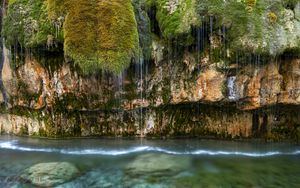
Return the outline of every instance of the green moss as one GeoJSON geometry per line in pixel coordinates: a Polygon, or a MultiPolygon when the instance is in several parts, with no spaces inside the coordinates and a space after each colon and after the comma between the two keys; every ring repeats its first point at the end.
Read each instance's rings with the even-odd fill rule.
{"type": "Polygon", "coordinates": [[[15,0],[13,1],[9,1],[8,7],[7,14],[4,19],[3,32],[6,42],[6,46],[16,46],[20,45],[27,48],[33,48],[41,46],[50,47],[56,43],[61,42],[61,35],[57,35],[55,29],[48,18],[46,8],[46,4],[44,0],[15,0]]]}
{"type": "Polygon", "coordinates": [[[295,2],[293,1],[277,0],[276,1],[266,0],[246,0],[238,2],[234,0],[225,1],[219,0],[207,0],[203,1],[199,1],[198,9],[204,17],[213,16],[217,22],[214,22],[214,30],[223,26],[223,27],[227,28],[226,36],[226,40],[231,51],[234,52],[238,51],[256,54],[269,55],[275,56],[283,53],[287,49],[300,48],[297,44],[299,40],[299,29],[295,26],[291,26],[291,23],[297,25],[298,23],[293,22],[292,18],[288,12],[294,10],[295,2]],[[294,30],[288,27],[295,27],[294,30]]]}
{"type": "Polygon", "coordinates": [[[49,16],[53,19],[66,12],[63,30],[64,30],[64,50],[65,54],[73,59],[75,63],[80,66],[84,73],[90,73],[102,69],[108,70],[118,74],[131,63],[131,59],[137,57],[139,52],[139,41],[136,21],[133,7],[130,0],[122,1],[124,0],[100,1],[95,0],[91,1],[79,0],[81,1],[63,1],[64,10],[62,10],[61,1],[49,0],[48,3],[49,16]]]}
{"type": "Polygon", "coordinates": [[[156,16],[161,30],[164,37],[169,39],[177,36],[181,34],[189,34],[192,26],[199,26],[201,22],[200,18],[196,10],[196,0],[187,0],[183,1],[169,0],[148,0],[147,3],[148,7],[155,6],[157,10],[157,14],[156,16]]]}
{"type": "Polygon", "coordinates": [[[66,1],[64,0],[47,0],[47,7],[48,15],[51,20],[51,21],[55,21],[56,20],[60,17],[64,17],[66,13],[66,9],[65,7],[66,1]]]}

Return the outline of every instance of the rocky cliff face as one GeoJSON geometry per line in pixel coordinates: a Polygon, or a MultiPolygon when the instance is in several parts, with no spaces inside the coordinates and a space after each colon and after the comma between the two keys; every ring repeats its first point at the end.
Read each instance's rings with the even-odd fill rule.
{"type": "MultiPolygon", "coordinates": [[[[300,104],[300,58],[298,52],[299,29],[300,21],[298,17],[300,7],[296,0],[295,5],[289,5],[282,9],[276,18],[266,12],[268,25],[274,25],[272,32],[265,35],[258,45],[263,45],[254,47],[256,37],[241,34],[238,46],[242,44],[244,48],[236,51],[232,43],[229,48],[225,35],[233,36],[227,25],[220,27],[213,24],[220,13],[215,11],[215,17],[210,16],[208,21],[198,25],[196,21],[192,23],[190,36],[194,37],[196,41],[190,44],[181,44],[180,40],[187,40],[189,36],[171,32],[171,30],[163,30],[160,21],[169,19],[180,4],[167,4],[176,9],[167,8],[169,14],[161,20],[151,17],[151,10],[162,11],[160,5],[153,3],[147,15],[141,4],[134,2],[137,23],[143,23],[139,29],[141,46],[147,25],[145,16],[149,16],[149,22],[154,33],[158,34],[157,27],[161,33],[168,32],[167,36],[153,37],[150,41],[149,51],[152,55],[147,59],[145,55],[147,50],[143,48],[144,57],[137,61],[133,61],[130,66],[118,75],[103,70],[90,74],[82,74],[81,68],[62,53],[55,50],[43,50],[25,53],[4,48],[4,57],[2,73],[3,88],[0,100],[3,104],[0,117],[0,131],[4,133],[53,137],[76,136],[200,136],[226,138],[242,138],[263,137],[273,140],[300,138],[300,116],[297,112],[300,104]],[[174,34],[181,36],[175,40],[168,37],[174,34]],[[276,19],[290,19],[282,23],[276,19]],[[290,17],[280,18],[289,12],[290,17]],[[273,34],[281,31],[281,35],[273,34]],[[273,36],[277,41],[271,40],[273,36]]],[[[247,4],[245,11],[252,16],[252,11],[256,11],[255,5],[247,4]]],[[[184,16],[193,16],[197,10],[193,12],[187,12],[184,16]]],[[[251,20],[248,27],[254,27],[251,20]]]]}
{"type": "Polygon", "coordinates": [[[14,71],[5,63],[3,70],[3,82],[10,99],[10,108],[1,117],[1,131],[7,133],[25,134],[47,136],[101,136],[106,135],[117,136],[121,135],[154,136],[204,136],[235,137],[251,137],[257,134],[268,134],[272,139],[274,134],[278,136],[298,138],[300,117],[297,112],[300,101],[299,93],[300,83],[300,58],[289,57],[273,60],[265,64],[233,64],[225,70],[214,63],[207,62],[207,57],[197,60],[187,54],[182,61],[161,61],[156,65],[152,62],[144,62],[142,71],[140,65],[133,65],[120,76],[116,76],[106,73],[87,77],[77,74],[72,64],[65,63],[53,70],[43,67],[39,61],[31,57],[26,58],[25,63],[14,71]],[[36,128],[30,128],[31,124],[36,128]]]}

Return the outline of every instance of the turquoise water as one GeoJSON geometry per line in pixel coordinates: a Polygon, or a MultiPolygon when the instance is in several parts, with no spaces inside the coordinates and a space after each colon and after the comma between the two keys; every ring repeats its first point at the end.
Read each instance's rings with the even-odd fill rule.
{"type": "Polygon", "coordinates": [[[278,143],[274,144],[257,142],[238,142],[194,139],[186,140],[179,139],[173,140],[120,139],[86,139],[56,140],[36,139],[2,136],[0,140],[0,187],[38,187],[24,177],[25,170],[36,164],[54,162],[67,162],[74,165],[80,171],[75,176],[62,183],[51,186],[63,188],[80,187],[179,187],[288,187],[300,187],[300,145],[288,143],[278,143]]]}

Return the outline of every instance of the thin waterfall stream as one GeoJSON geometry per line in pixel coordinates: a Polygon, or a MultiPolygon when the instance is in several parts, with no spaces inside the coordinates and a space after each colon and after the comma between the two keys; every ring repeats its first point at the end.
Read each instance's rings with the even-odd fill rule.
{"type": "MultiPolygon", "coordinates": [[[[0,59],[0,90],[2,94],[5,106],[8,107],[9,99],[9,98],[6,92],[3,82],[2,77],[3,67],[5,62],[5,58],[7,58],[7,50],[5,46],[5,41],[2,34],[1,33],[0,44],[0,48],[1,52],[0,59]]],[[[1,22],[0,31],[2,32],[4,16],[5,16],[6,2],[7,1],[3,0],[1,8],[1,22]]]]}

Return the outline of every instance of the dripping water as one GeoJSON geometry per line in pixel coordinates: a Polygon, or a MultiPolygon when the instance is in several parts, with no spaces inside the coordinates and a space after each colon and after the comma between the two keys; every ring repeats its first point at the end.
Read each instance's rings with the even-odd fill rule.
{"type": "MultiPolygon", "coordinates": [[[[6,92],[2,78],[2,72],[5,61],[5,58],[7,58],[7,49],[5,47],[4,39],[1,33],[0,43],[1,49],[1,57],[0,68],[0,88],[6,108],[8,108],[8,100],[9,102],[8,96],[6,92]]],[[[6,2],[6,0],[4,0],[2,1],[1,14],[1,23],[0,30],[2,34],[2,32],[3,24],[5,12],[6,2]]]]}
{"type": "MultiPolygon", "coordinates": [[[[140,95],[141,105],[139,109],[140,109],[140,127],[143,128],[143,101],[144,103],[143,94],[143,70],[144,60],[145,59],[141,58],[140,63],[140,71],[139,69],[140,75],[140,95]]],[[[141,131],[141,134],[143,134],[143,131],[141,131]]]]}
{"type": "Polygon", "coordinates": [[[236,80],[237,78],[236,76],[232,76],[228,78],[227,84],[228,92],[228,96],[229,100],[230,100],[234,101],[238,99],[236,84],[236,80]]]}
{"type": "Polygon", "coordinates": [[[117,77],[116,75],[115,80],[117,88],[116,96],[115,96],[117,99],[117,106],[121,107],[122,105],[123,100],[124,86],[124,79],[126,76],[126,72],[125,71],[121,72],[117,77]]]}
{"type": "Polygon", "coordinates": [[[138,99],[137,99],[139,106],[137,107],[138,113],[139,118],[138,116],[139,123],[138,121],[140,133],[141,135],[139,136],[143,137],[143,131],[142,131],[144,123],[143,118],[144,117],[143,110],[144,97],[143,93],[144,87],[144,75],[143,71],[144,67],[144,59],[142,55],[141,54],[138,60],[138,63],[135,64],[135,73],[136,83],[137,93],[138,99]]]}

